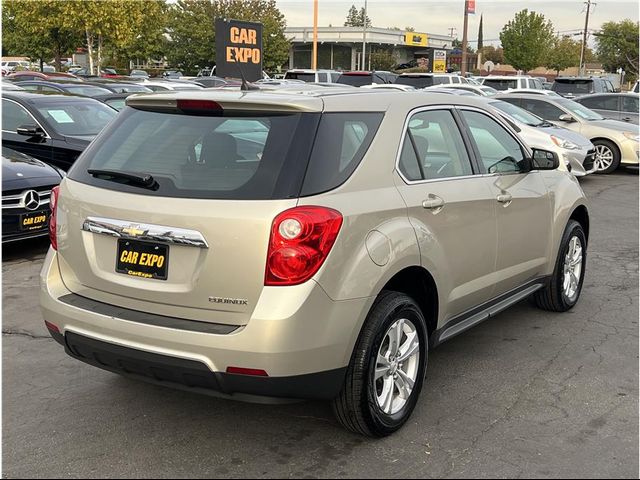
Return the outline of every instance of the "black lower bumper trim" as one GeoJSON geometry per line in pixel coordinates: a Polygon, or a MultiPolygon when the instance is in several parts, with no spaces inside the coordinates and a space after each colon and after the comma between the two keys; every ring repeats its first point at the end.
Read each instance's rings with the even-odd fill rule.
{"type": "Polygon", "coordinates": [[[308,399],[327,400],[335,398],[341,390],[347,367],[339,369],[304,375],[285,377],[259,377],[213,372],[203,363],[196,361],[147,352],[92,339],[72,332],[67,332],[64,338],[65,351],[71,356],[86,363],[109,371],[160,385],[219,396],[231,397],[240,400],[264,402],[269,398],[286,399],[308,399]]]}

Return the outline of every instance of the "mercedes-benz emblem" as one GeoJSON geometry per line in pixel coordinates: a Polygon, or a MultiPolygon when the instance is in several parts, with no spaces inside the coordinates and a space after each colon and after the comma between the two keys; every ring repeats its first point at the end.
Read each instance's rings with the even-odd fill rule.
{"type": "Polygon", "coordinates": [[[28,190],[24,195],[24,202],[25,208],[29,210],[33,210],[37,209],[40,205],[40,198],[39,193],[33,190],[28,190]]]}

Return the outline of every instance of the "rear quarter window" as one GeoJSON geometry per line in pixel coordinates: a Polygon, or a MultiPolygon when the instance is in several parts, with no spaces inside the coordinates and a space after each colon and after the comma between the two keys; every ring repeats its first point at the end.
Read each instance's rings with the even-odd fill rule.
{"type": "Polygon", "coordinates": [[[369,147],[383,118],[383,113],[324,113],[320,122],[308,168],[301,193],[302,196],[317,194],[334,189],[343,184],[353,173],[361,161],[369,147]]]}

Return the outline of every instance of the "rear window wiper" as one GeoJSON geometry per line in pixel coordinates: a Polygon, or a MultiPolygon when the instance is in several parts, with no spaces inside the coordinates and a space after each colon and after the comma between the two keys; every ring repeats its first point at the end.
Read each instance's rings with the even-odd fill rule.
{"type": "Polygon", "coordinates": [[[90,175],[108,180],[123,180],[130,184],[144,188],[155,190],[159,187],[157,183],[151,174],[121,171],[105,169],[88,169],[87,171],[90,175]]]}

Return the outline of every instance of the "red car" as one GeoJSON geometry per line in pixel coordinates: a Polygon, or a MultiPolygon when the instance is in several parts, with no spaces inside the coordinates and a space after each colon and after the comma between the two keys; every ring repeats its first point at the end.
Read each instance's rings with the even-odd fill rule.
{"type": "Polygon", "coordinates": [[[74,75],[67,73],[60,72],[44,73],[32,71],[17,71],[19,72],[14,72],[6,76],[5,79],[9,81],[16,82],[31,80],[46,80],[53,81],[57,80],[82,81],[81,79],[74,75]]]}

